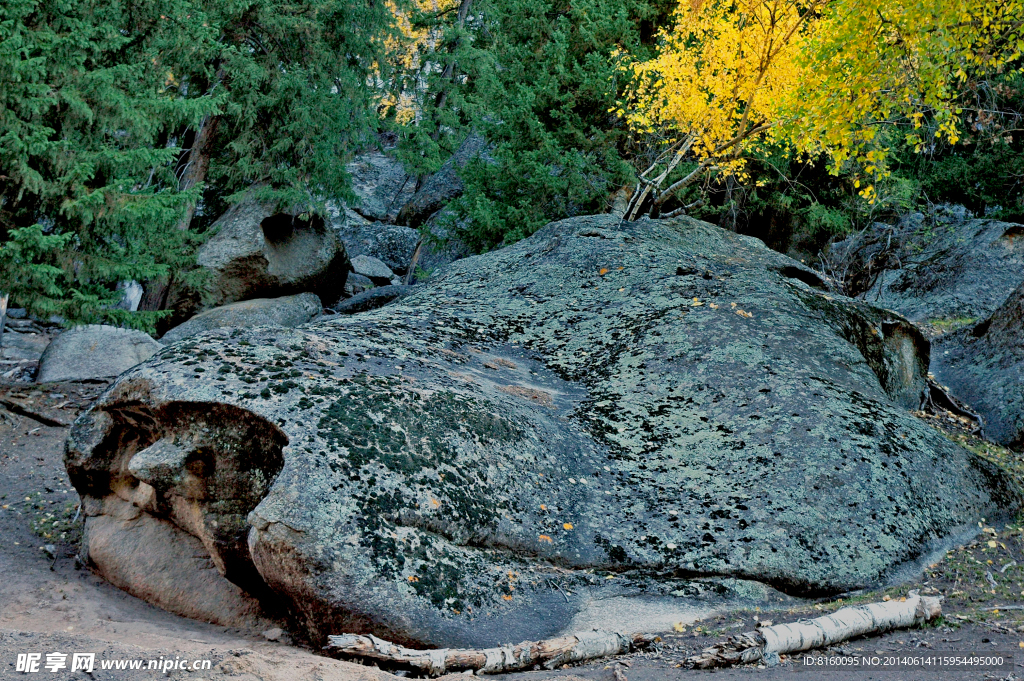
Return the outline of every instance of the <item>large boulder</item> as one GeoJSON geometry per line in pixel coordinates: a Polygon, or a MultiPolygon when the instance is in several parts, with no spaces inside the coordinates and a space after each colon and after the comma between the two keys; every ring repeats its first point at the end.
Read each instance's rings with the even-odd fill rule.
{"type": "MultiPolygon", "coordinates": [[[[760,583],[792,595],[838,594],[907,574],[973,528],[1015,508],[1019,497],[1006,474],[908,414],[925,385],[928,344],[914,327],[896,314],[824,292],[814,272],[752,240],[688,218],[623,224],[611,215],[563,220],[510,247],[458,262],[399,302],[357,315],[340,315],[296,329],[222,330],[183,340],[120,379],[73,425],[65,460],[86,512],[85,548],[99,573],[127,571],[90,551],[95,531],[128,506],[200,541],[223,578],[253,594],[267,587],[289,606],[297,630],[319,644],[331,633],[368,632],[399,642],[441,646],[486,645],[540,638],[598,623],[607,629],[670,626],[694,594],[760,583]]],[[[159,604],[186,613],[202,595],[180,587],[159,604]]],[[[136,593],[152,593],[157,576],[137,570],[136,593]]]]}
{"type": "Polygon", "coordinates": [[[313,293],[303,293],[295,295],[276,298],[263,298],[242,301],[205,311],[169,331],[160,339],[166,344],[216,328],[249,328],[259,326],[295,327],[315,319],[322,311],[321,300],[313,293]]]}
{"type": "Polygon", "coordinates": [[[71,329],[57,335],[42,354],[37,375],[37,382],[76,381],[102,379],[114,377],[148,359],[163,347],[146,333],[104,325],[89,325],[71,329]]]}
{"type": "Polygon", "coordinates": [[[208,298],[210,304],[217,306],[246,299],[281,296],[305,292],[316,293],[322,300],[335,300],[342,292],[350,266],[344,245],[320,217],[274,213],[256,201],[243,201],[229,209],[215,224],[217,234],[201,247],[197,255],[197,263],[209,271],[208,298]]]}
{"type": "Polygon", "coordinates": [[[420,239],[419,231],[408,227],[367,220],[350,209],[331,206],[332,227],[343,242],[350,258],[366,255],[379,259],[392,270],[400,275],[406,273],[420,239]]]}
{"type": "Polygon", "coordinates": [[[371,220],[393,222],[400,209],[415,193],[416,179],[407,174],[401,162],[382,151],[374,150],[359,154],[345,167],[351,177],[352,189],[358,200],[352,208],[356,213],[371,220]]]}
{"type": "Polygon", "coordinates": [[[893,226],[881,224],[833,246],[830,257],[838,270],[843,270],[855,289],[865,289],[862,296],[865,300],[900,313],[915,322],[932,324],[937,331],[968,325],[988,317],[1024,279],[1024,226],[987,219],[968,219],[960,215],[941,215],[929,221],[921,214],[911,214],[893,226]]]}
{"type": "Polygon", "coordinates": [[[932,370],[939,381],[950,387],[955,395],[969,404],[982,415],[985,435],[990,439],[1012,448],[1024,451],[1024,285],[1020,285],[989,318],[975,325],[940,338],[936,345],[932,363],[932,370]]]}

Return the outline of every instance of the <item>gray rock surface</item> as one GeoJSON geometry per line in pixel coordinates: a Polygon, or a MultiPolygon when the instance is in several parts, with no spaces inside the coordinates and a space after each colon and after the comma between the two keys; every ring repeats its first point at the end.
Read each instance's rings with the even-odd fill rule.
{"type": "Polygon", "coordinates": [[[408,175],[399,161],[380,151],[374,150],[357,155],[346,167],[352,179],[352,189],[358,198],[358,204],[350,207],[360,215],[375,221],[393,221],[402,207],[414,194],[416,180],[408,175]]]}
{"type": "Polygon", "coordinates": [[[49,344],[51,338],[30,328],[13,328],[9,325],[4,331],[1,342],[0,351],[0,360],[17,361],[38,361],[49,344]]]}
{"type": "Polygon", "coordinates": [[[362,255],[372,256],[382,261],[394,272],[402,274],[406,272],[420,238],[419,232],[412,228],[381,222],[369,221],[348,208],[340,210],[335,206],[332,211],[332,227],[343,242],[350,258],[362,255]]]}
{"type": "Polygon", "coordinates": [[[1024,285],[1020,285],[989,318],[972,327],[956,331],[939,339],[933,349],[932,370],[940,382],[949,387],[956,396],[967,403],[983,417],[986,437],[1018,451],[1024,450],[1024,285]]]}
{"type": "Polygon", "coordinates": [[[482,155],[487,158],[486,143],[483,137],[477,134],[469,134],[456,151],[442,166],[439,170],[428,177],[417,192],[402,207],[396,219],[397,223],[414,227],[419,227],[432,215],[442,208],[450,201],[462,194],[464,188],[464,184],[458,174],[461,169],[474,158],[482,155]]]}
{"type": "Polygon", "coordinates": [[[88,380],[113,377],[146,360],[163,347],[144,332],[103,325],[88,325],[67,330],[55,337],[42,354],[36,380],[41,383],[47,382],[88,380]]]}
{"type": "MultiPolygon", "coordinates": [[[[738,593],[764,584],[792,595],[833,594],[873,585],[925,562],[980,521],[1014,509],[1020,498],[1004,472],[947,439],[903,409],[921,399],[928,345],[913,326],[893,313],[817,290],[815,273],[753,240],[687,218],[622,225],[611,215],[564,220],[511,247],[457,262],[402,301],[358,315],[340,315],[299,328],[214,331],[178,343],[118,380],[72,428],[65,459],[70,477],[83,498],[88,546],[94,527],[109,527],[107,506],[128,503],[200,541],[223,578],[253,593],[268,585],[295,615],[295,631],[317,644],[334,632],[372,632],[388,640],[430,646],[480,646],[556,635],[584,621],[632,627],[637,613],[671,613],[710,593],[738,593]]],[[[184,587],[162,601],[163,608],[188,612],[197,597],[184,587]]]]}
{"type": "Polygon", "coordinates": [[[832,250],[832,259],[840,260],[845,256],[853,267],[879,275],[863,296],[865,300],[900,313],[915,322],[938,322],[940,326],[960,326],[982,320],[992,313],[1024,279],[1024,226],[991,220],[939,219],[934,222],[928,221],[919,213],[904,218],[897,226],[878,225],[866,234],[837,243],[832,250]]]}
{"type": "Polygon", "coordinates": [[[349,268],[349,262],[344,245],[319,216],[304,220],[285,213],[271,214],[265,207],[247,200],[234,206],[214,224],[218,231],[197,253],[198,264],[210,270],[209,292],[211,305],[220,305],[253,298],[275,297],[311,291],[324,300],[334,300],[341,294],[349,268]]]}
{"type": "Polygon", "coordinates": [[[352,271],[370,279],[375,285],[386,285],[390,284],[395,275],[383,262],[376,258],[365,255],[360,255],[355,257],[351,261],[352,271]]]}
{"type": "Polygon", "coordinates": [[[360,293],[346,300],[340,301],[333,307],[336,312],[342,314],[352,314],[364,312],[382,307],[416,291],[417,287],[410,285],[386,285],[388,286],[375,287],[360,293]]]}
{"type": "Polygon", "coordinates": [[[160,340],[164,344],[176,342],[183,338],[217,328],[247,328],[259,326],[272,326],[295,327],[315,319],[322,311],[321,300],[313,293],[303,293],[295,295],[276,298],[262,298],[242,301],[205,311],[167,332],[160,340]]]}

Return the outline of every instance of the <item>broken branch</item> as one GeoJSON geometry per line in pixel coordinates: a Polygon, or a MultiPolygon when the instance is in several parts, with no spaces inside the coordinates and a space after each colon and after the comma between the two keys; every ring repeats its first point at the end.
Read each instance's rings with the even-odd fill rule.
{"type": "Polygon", "coordinates": [[[940,598],[919,596],[912,591],[907,599],[843,608],[830,615],[794,623],[769,626],[734,636],[703,650],[700,654],[686,659],[689,665],[698,669],[776,660],[778,655],[829,646],[854,637],[881,633],[895,629],[910,627],[938,617],[941,613],[940,598]]]}
{"type": "Polygon", "coordinates": [[[645,648],[660,640],[659,636],[644,633],[626,634],[596,630],[558,638],[487,649],[453,649],[415,650],[396,645],[373,636],[349,634],[330,636],[328,646],[347,656],[372,659],[415,670],[430,676],[439,676],[445,673],[472,670],[482,674],[492,674],[527,669],[537,665],[550,669],[569,663],[622,654],[645,648]]]}

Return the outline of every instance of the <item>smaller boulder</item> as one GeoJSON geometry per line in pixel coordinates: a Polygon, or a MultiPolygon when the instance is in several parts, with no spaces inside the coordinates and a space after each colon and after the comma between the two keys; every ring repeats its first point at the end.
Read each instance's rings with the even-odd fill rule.
{"type": "Polygon", "coordinates": [[[387,285],[373,288],[337,304],[334,309],[338,314],[353,314],[367,311],[382,307],[411,293],[419,287],[409,285],[387,285]]]}
{"type": "Polygon", "coordinates": [[[344,291],[344,298],[350,298],[372,289],[375,285],[369,278],[357,273],[350,273],[344,291]]]}
{"type": "Polygon", "coordinates": [[[163,347],[144,332],[104,325],[89,325],[68,330],[58,335],[43,352],[37,376],[37,382],[76,381],[103,379],[114,377],[148,359],[163,347]]]}
{"type": "Polygon", "coordinates": [[[223,305],[241,300],[295,294],[308,291],[330,301],[342,293],[350,264],[344,245],[321,217],[274,213],[258,202],[244,201],[230,208],[215,224],[217,232],[197,253],[197,263],[210,271],[209,298],[212,305],[223,305]]]}
{"type": "Polygon", "coordinates": [[[375,285],[382,286],[390,285],[395,276],[394,272],[384,263],[380,260],[371,256],[361,255],[351,259],[352,272],[369,278],[375,285]]]}
{"type": "Polygon", "coordinates": [[[296,295],[274,298],[263,298],[237,302],[203,312],[171,330],[161,338],[161,342],[168,344],[216,328],[245,328],[263,326],[295,327],[315,319],[321,313],[322,307],[320,299],[313,293],[304,293],[296,295]]]}

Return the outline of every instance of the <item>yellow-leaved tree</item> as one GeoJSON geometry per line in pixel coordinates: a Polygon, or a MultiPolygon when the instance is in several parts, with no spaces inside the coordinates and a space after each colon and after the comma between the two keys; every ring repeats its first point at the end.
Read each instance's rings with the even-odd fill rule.
{"type": "Polygon", "coordinates": [[[659,214],[663,205],[683,188],[707,177],[734,175],[743,180],[745,158],[760,147],[778,144],[809,156],[827,155],[833,172],[854,161],[867,180],[859,193],[872,201],[872,178],[884,177],[891,134],[879,134],[883,130],[898,130],[900,139],[920,150],[931,142],[922,132],[922,118],[935,123],[927,132],[956,143],[963,101],[974,79],[1017,66],[1024,48],[1024,0],[681,0],[671,28],[662,32],[659,56],[649,61],[629,63],[633,81],[618,112],[636,132],[660,135],[664,146],[642,174],[625,214],[629,220],[648,212],[659,214]],[[689,161],[682,177],[677,169],[684,160],[689,161]]]}

